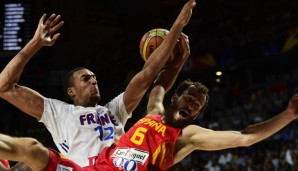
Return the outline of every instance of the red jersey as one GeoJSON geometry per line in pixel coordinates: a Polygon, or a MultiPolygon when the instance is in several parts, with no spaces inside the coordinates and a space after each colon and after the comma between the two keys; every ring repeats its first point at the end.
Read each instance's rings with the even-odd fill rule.
{"type": "Polygon", "coordinates": [[[86,170],[82,168],[72,161],[66,158],[65,157],[65,156],[52,149],[48,149],[50,155],[49,162],[46,167],[43,171],[53,171],[57,170],[62,171],[90,171],[86,169],[86,170]]]}
{"type": "MultiPolygon", "coordinates": [[[[0,164],[4,167],[8,169],[10,169],[10,165],[8,160],[0,160],[0,164]]],[[[0,168],[1,168],[1,167],[0,166],[0,168]]]]}
{"type": "Polygon", "coordinates": [[[110,170],[112,171],[117,170],[134,171],[139,170],[143,171],[148,170],[166,170],[173,166],[174,162],[174,148],[176,140],[180,133],[181,129],[171,127],[165,124],[161,120],[161,115],[151,115],[141,119],[125,134],[121,137],[119,141],[114,144],[110,147],[106,147],[100,154],[96,162],[96,166],[97,170],[110,170]]]}

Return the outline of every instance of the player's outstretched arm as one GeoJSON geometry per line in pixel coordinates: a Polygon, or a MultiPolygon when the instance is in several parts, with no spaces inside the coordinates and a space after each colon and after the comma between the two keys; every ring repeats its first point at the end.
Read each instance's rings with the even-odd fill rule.
{"type": "Polygon", "coordinates": [[[52,46],[59,37],[61,35],[58,33],[54,33],[65,23],[62,21],[58,22],[62,16],[53,14],[45,20],[47,14],[44,14],[40,19],[37,28],[33,37],[25,46],[6,66],[0,74],[0,97],[6,100],[20,109],[26,113],[40,119],[41,115],[43,111],[43,97],[37,92],[25,87],[17,85],[22,72],[24,68],[27,63],[41,47],[46,46],[52,46]]]}
{"type": "Polygon", "coordinates": [[[184,6],[181,11],[171,28],[169,32],[159,47],[153,52],[144,65],[143,70],[136,74],[126,88],[124,96],[124,103],[126,107],[128,113],[132,112],[140,102],[145,93],[158,75],[158,74],[168,60],[175,46],[178,39],[181,34],[183,29],[187,25],[192,13],[192,9],[196,6],[195,0],[189,0],[184,6]]]}
{"type": "Polygon", "coordinates": [[[203,128],[195,125],[191,125],[184,128],[181,136],[178,142],[182,148],[177,152],[177,158],[185,155],[194,150],[220,150],[229,148],[250,146],[265,139],[279,131],[286,126],[292,121],[298,118],[298,96],[294,95],[290,100],[288,106],[284,111],[270,119],[266,121],[249,126],[242,131],[215,131],[208,129],[203,128]]]}
{"type": "Polygon", "coordinates": [[[0,159],[6,159],[12,161],[18,161],[26,163],[32,170],[42,170],[47,166],[49,159],[49,153],[47,148],[46,148],[36,140],[32,138],[17,138],[9,136],[2,134],[0,134],[0,159]]]}
{"type": "Polygon", "coordinates": [[[179,56],[175,57],[172,62],[164,67],[154,82],[154,86],[156,85],[160,85],[164,88],[166,92],[172,87],[182,68],[184,64],[188,58],[190,54],[189,40],[187,35],[186,35],[182,33],[179,39],[179,42],[178,42],[180,50],[179,56]]]}

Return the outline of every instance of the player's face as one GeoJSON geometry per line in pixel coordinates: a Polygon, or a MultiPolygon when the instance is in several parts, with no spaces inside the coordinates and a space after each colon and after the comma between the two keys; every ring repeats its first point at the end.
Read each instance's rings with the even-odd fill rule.
{"type": "Polygon", "coordinates": [[[89,70],[87,69],[81,69],[83,70],[76,71],[73,76],[73,89],[75,94],[74,98],[73,98],[76,105],[89,106],[94,106],[99,102],[100,98],[100,94],[98,88],[98,86],[95,74],[89,70]]]}
{"type": "Polygon", "coordinates": [[[167,112],[165,112],[166,122],[167,123],[172,126],[182,128],[188,125],[190,125],[193,121],[198,115],[200,111],[206,102],[206,96],[202,95],[202,94],[199,90],[198,92],[195,86],[190,86],[189,88],[184,91],[182,95],[173,99],[173,102],[171,106],[167,112]]]}

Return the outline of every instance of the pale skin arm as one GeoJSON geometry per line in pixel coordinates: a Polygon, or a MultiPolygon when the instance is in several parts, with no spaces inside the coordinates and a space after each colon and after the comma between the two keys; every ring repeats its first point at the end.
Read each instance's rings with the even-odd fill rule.
{"type": "Polygon", "coordinates": [[[124,103],[126,107],[127,112],[130,113],[135,109],[150,86],[169,58],[171,53],[173,50],[178,39],[181,34],[183,29],[188,23],[192,13],[192,10],[196,4],[194,0],[190,0],[185,4],[166,37],[159,47],[153,52],[144,65],[143,69],[135,75],[128,85],[125,91],[124,96],[124,103]]]}
{"type": "Polygon", "coordinates": [[[163,102],[165,94],[166,93],[164,88],[162,86],[158,85],[152,89],[150,93],[148,102],[147,107],[147,111],[148,111],[147,115],[153,115],[160,114],[164,113],[164,109],[163,102]]]}
{"type": "Polygon", "coordinates": [[[49,161],[49,152],[47,148],[46,148],[36,140],[32,138],[19,138],[11,137],[6,135],[0,134],[0,158],[2,159],[6,159],[10,161],[17,161],[22,162],[29,166],[32,170],[40,170],[44,169],[49,161]]]}
{"type": "Polygon", "coordinates": [[[45,14],[40,18],[38,26],[35,32],[34,36],[25,46],[6,66],[0,75],[0,97],[6,100],[24,112],[40,120],[43,112],[43,96],[37,92],[29,88],[22,86],[18,85],[18,82],[24,68],[28,61],[34,56],[36,52],[44,46],[52,46],[56,41],[60,35],[59,33],[54,33],[65,23],[62,21],[58,22],[62,16],[53,14],[45,21],[46,16],[45,14]]]}
{"type": "Polygon", "coordinates": [[[153,86],[154,87],[150,93],[149,100],[147,106],[147,111],[150,112],[146,115],[157,114],[162,114],[164,111],[163,100],[166,92],[171,88],[175,81],[183,65],[188,58],[190,53],[189,42],[188,38],[186,35],[182,34],[180,38],[181,46],[181,56],[178,58],[174,59],[173,63],[170,64],[164,68],[158,76],[153,86]]]}
{"type": "Polygon", "coordinates": [[[245,147],[250,146],[265,139],[274,134],[286,126],[292,121],[298,117],[298,96],[294,95],[290,100],[287,109],[282,112],[274,117],[263,122],[249,126],[242,131],[215,131],[208,129],[203,128],[195,125],[191,125],[183,129],[176,146],[175,161],[176,163],[185,157],[194,150],[205,150],[209,151],[218,150],[237,147],[245,147]]]}
{"type": "Polygon", "coordinates": [[[173,62],[165,66],[156,79],[153,86],[158,85],[160,85],[164,88],[166,92],[172,87],[176,79],[184,64],[188,58],[190,54],[189,40],[187,35],[186,35],[182,33],[182,34],[179,39],[180,51],[180,56],[177,56],[173,61],[173,62]]]}

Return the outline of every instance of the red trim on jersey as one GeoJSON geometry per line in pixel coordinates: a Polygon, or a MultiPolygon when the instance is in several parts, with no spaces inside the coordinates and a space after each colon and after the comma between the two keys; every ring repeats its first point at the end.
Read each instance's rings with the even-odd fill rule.
{"type": "Polygon", "coordinates": [[[10,165],[8,160],[0,160],[1,163],[8,169],[10,169],[10,165]]]}
{"type": "Polygon", "coordinates": [[[54,150],[49,148],[49,155],[50,157],[49,162],[47,166],[43,171],[50,171],[59,170],[58,168],[57,170],[58,166],[60,169],[61,170],[65,169],[65,170],[80,171],[84,171],[84,169],[82,168],[74,162],[66,158],[61,154],[54,150]]]}

